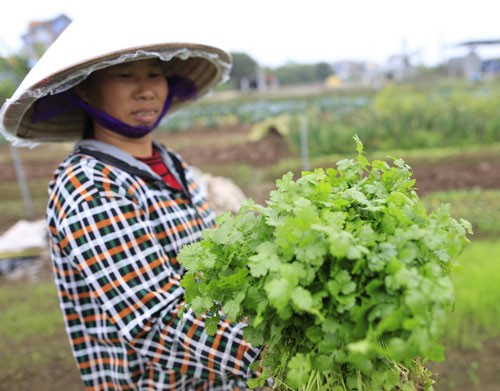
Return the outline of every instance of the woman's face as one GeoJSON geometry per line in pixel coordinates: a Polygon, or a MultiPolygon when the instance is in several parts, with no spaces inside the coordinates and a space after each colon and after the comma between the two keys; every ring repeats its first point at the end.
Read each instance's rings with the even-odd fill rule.
{"type": "Polygon", "coordinates": [[[156,59],[146,59],[117,65],[94,72],[85,82],[78,86],[76,91],[80,98],[93,107],[131,126],[137,126],[141,125],[148,126],[153,125],[161,114],[168,92],[168,85],[160,65],[160,61],[156,59]]]}

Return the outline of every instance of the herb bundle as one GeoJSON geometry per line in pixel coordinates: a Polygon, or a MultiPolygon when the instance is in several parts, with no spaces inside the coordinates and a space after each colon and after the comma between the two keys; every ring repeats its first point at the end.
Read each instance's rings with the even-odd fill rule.
{"type": "Polygon", "coordinates": [[[343,159],[333,168],[305,172],[296,181],[290,172],[278,180],[265,206],[257,205],[250,199],[235,216],[228,214],[220,216],[217,229],[205,231],[201,241],[183,248],[177,258],[187,271],[182,280],[187,304],[198,314],[208,313],[207,332],[214,333],[221,315],[236,321],[246,318],[245,338],[254,345],[265,345],[264,374],[251,385],[258,386],[267,377],[274,377],[278,388],[310,390],[431,390],[433,381],[424,366],[425,359],[437,361],[444,359],[443,347],[440,342],[447,314],[453,305],[453,289],[449,275],[455,260],[467,242],[470,225],[467,221],[454,219],[445,205],[428,214],[417,194],[411,168],[401,159],[392,158],[392,165],[382,160],[367,161],[360,138],[355,137],[358,159],[343,159]]]}

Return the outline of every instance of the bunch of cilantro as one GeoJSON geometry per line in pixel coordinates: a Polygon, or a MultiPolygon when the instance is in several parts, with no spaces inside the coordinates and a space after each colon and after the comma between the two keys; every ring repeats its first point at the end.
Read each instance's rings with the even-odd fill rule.
{"type": "Polygon", "coordinates": [[[205,231],[202,241],[185,247],[177,258],[187,271],[182,280],[187,304],[198,314],[208,314],[207,332],[214,333],[221,316],[235,321],[248,320],[244,337],[255,346],[265,345],[264,374],[252,386],[260,385],[265,377],[273,377],[277,384],[293,389],[328,390],[431,390],[433,381],[423,364],[425,359],[443,360],[443,348],[440,342],[446,316],[453,304],[453,289],[449,275],[455,260],[467,242],[471,224],[451,218],[449,207],[443,206],[431,213],[427,212],[415,191],[411,168],[403,160],[393,158],[391,164],[381,160],[367,161],[361,141],[355,136],[358,158],[338,161],[335,169],[317,169],[294,181],[291,172],[281,178],[264,207],[249,200],[235,216],[227,214],[220,217],[216,229],[205,231]]]}

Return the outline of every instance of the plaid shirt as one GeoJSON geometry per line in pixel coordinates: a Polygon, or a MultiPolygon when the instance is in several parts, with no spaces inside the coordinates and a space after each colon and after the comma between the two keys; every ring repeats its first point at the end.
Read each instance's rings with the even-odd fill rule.
{"type": "MultiPolygon", "coordinates": [[[[97,141],[85,140],[80,142],[75,150],[58,168],[50,184],[47,217],[55,279],[67,332],[86,390],[244,390],[247,379],[254,374],[249,365],[258,358],[260,350],[247,344],[242,337],[243,324],[221,321],[217,334],[209,337],[204,330],[204,319],[195,317],[189,310],[182,317],[177,314],[183,303],[183,290],[179,284],[183,269],[176,261],[176,255],[182,246],[200,239],[202,230],[214,226],[214,216],[184,163],[188,193],[171,190],[148,166],[115,148],[97,141]],[[105,155],[123,164],[109,164],[91,154],[78,152],[80,146],[105,155]]],[[[170,169],[175,170],[171,157],[162,146],[155,144],[170,169]]]]}

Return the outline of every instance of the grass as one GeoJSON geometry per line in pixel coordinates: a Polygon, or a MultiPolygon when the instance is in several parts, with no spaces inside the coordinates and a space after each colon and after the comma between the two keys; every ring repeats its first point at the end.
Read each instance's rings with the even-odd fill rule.
{"type": "Polygon", "coordinates": [[[63,325],[62,318],[58,305],[56,289],[52,282],[41,282],[32,284],[25,284],[14,289],[12,285],[0,286],[0,308],[2,308],[2,322],[0,322],[0,334],[3,338],[0,339],[0,346],[8,340],[11,342],[22,342],[28,339],[37,337],[41,335],[45,336],[49,336],[60,330],[63,325]]]}
{"type": "Polygon", "coordinates": [[[482,342],[500,337],[500,282],[500,229],[498,222],[500,218],[500,190],[487,190],[473,189],[469,190],[438,192],[425,195],[422,199],[429,209],[433,210],[443,203],[450,204],[453,216],[457,218],[464,218],[472,224],[474,234],[471,238],[471,242],[460,257],[457,265],[453,272],[453,280],[455,288],[455,304],[454,311],[450,314],[446,334],[446,344],[453,348],[481,348],[482,342]]]}
{"type": "Polygon", "coordinates": [[[431,209],[435,209],[440,203],[447,203],[451,205],[452,209],[452,215],[458,218],[463,218],[467,220],[472,224],[475,238],[482,237],[497,238],[500,234],[500,226],[498,222],[500,218],[500,190],[487,190],[473,189],[467,190],[440,192],[429,194],[423,197],[423,202],[431,209]]]}
{"type": "Polygon", "coordinates": [[[500,309],[498,305],[500,298],[500,259],[498,255],[500,251],[500,239],[490,240],[473,240],[460,257],[458,264],[452,276],[455,288],[455,304],[453,312],[449,315],[445,331],[444,341],[446,358],[444,362],[432,362],[428,364],[437,381],[436,391],[454,391],[458,390],[479,391],[492,391],[498,389],[498,354],[500,347],[500,309]]]}
{"type": "Polygon", "coordinates": [[[69,391],[82,389],[64,328],[62,317],[59,309],[56,290],[54,283],[50,281],[29,282],[11,282],[0,280],[0,310],[3,318],[0,324],[0,391],[21,390],[31,390],[35,383],[32,379],[36,379],[36,389],[43,390],[55,390],[62,389],[69,391]],[[58,382],[68,378],[68,374],[72,374],[74,385],[67,385],[58,382]]]}
{"type": "Polygon", "coordinates": [[[451,347],[480,348],[484,341],[500,337],[500,282],[500,240],[479,240],[471,242],[462,255],[453,274],[453,278],[455,289],[455,307],[453,313],[449,316],[446,335],[446,344],[451,347]]]}

